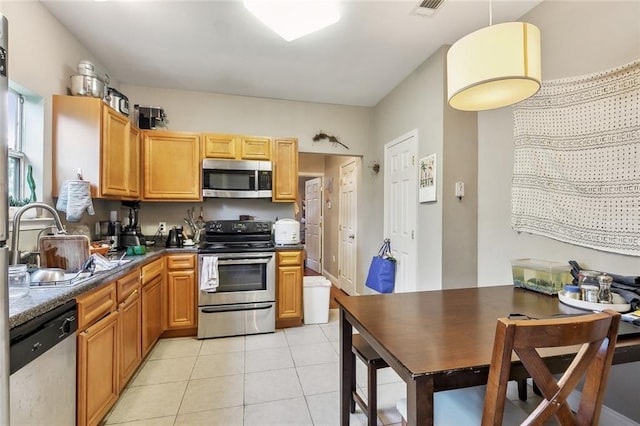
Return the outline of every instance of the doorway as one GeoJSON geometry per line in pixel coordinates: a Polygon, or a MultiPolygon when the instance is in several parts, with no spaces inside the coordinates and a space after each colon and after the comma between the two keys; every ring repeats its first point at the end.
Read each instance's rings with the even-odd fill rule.
{"type": "Polygon", "coordinates": [[[322,274],[323,233],[322,229],[323,211],[322,195],[323,183],[323,179],[322,175],[310,174],[300,174],[298,178],[301,198],[301,208],[296,218],[300,224],[300,241],[305,247],[305,268],[320,275],[322,274]]]}
{"type": "MultiPolygon", "coordinates": [[[[320,244],[319,272],[333,283],[336,287],[340,287],[339,269],[340,253],[339,255],[340,235],[339,223],[340,219],[340,168],[345,162],[355,161],[358,166],[358,175],[361,169],[361,157],[309,153],[299,153],[299,170],[298,174],[300,209],[300,214],[295,218],[301,222],[301,240],[303,237],[303,211],[305,216],[304,221],[308,221],[308,203],[305,192],[306,182],[317,178],[321,178],[319,201],[319,211],[321,215],[319,236],[320,244]]],[[[308,267],[313,261],[308,263],[305,258],[305,273],[316,274],[313,270],[308,267]]],[[[304,226],[304,240],[306,244],[309,239],[307,227],[304,226]]]]}
{"type": "Polygon", "coordinates": [[[339,234],[340,238],[339,253],[339,287],[349,295],[356,295],[357,224],[357,188],[358,166],[356,160],[350,160],[341,165],[340,170],[339,191],[339,234]]]}

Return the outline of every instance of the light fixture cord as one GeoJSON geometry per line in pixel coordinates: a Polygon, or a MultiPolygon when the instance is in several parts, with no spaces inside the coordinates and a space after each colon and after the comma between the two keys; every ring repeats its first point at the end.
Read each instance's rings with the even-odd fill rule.
{"type": "Polygon", "coordinates": [[[492,24],[492,0],[489,0],[489,26],[493,25],[492,24]]]}

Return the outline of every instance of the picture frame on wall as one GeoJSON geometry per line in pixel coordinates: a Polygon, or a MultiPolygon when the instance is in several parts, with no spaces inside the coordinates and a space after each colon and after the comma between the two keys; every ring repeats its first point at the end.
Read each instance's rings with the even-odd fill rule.
{"type": "Polygon", "coordinates": [[[436,202],[436,154],[434,153],[424,157],[419,160],[419,203],[430,202],[436,202]]]}

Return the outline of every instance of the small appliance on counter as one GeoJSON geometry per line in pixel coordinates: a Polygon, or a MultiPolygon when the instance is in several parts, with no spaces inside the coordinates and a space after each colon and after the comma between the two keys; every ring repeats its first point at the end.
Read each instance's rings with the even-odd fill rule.
{"type": "Polygon", "coordinates": [[[183,229],[182,227],[175,227],[169,231],[168,237],[166,241],[166,247],[171,248],[182,248],[184,244],[183,229]]]}
{"type": "Polygon", "coordinates": [[[276,245],[288,245],[299,244],[300,240],[300,226],[299,222],[293,219],[282,219],[275,222],[274,227],[274,241],[276,245]]]}
{"type": "Polygon", "coordinates": [[[137,246],[146,245],[146,241],[144,236],[141,232],[138,220],[139,201],[122,201],[122,205],[129,208],[128,223],[121,232],[120,235],[119,248],[123,248],[131,246],[137,246]]]}
{"type": "Polygon", "coordinates": [[[165,111],[162,107],[148,106],[143,106],[136,104],[134,107],[134,121],[140,129],[151,129],[166,128],[168,122],[165,111]]]}
{"type": "Polygon", "coordinates": [[[110,244],[113,249],[120,247],[120,236],[122,232],[122,226],[120,221],[99,221],[99,233],[98,238],[106,241],[110,244]]]}

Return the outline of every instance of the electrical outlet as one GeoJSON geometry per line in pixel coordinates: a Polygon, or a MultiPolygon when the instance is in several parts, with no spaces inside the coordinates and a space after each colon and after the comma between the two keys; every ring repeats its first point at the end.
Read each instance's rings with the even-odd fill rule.
{"type": "Polygon", "coordinates": [[[159,222],[158,231],[160,233],[164,233],[166,230],[167,226],[166,222],[159,222]]]}

